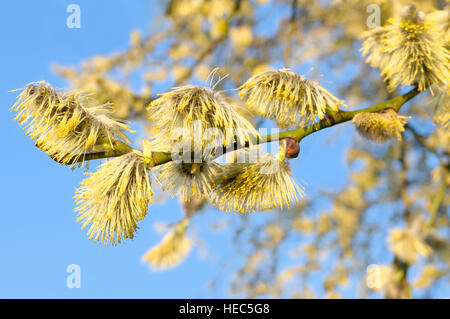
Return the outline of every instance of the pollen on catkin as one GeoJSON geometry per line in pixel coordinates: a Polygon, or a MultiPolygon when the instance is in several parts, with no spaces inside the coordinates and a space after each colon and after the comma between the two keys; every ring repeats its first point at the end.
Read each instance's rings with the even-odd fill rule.
{"type": "Polygon", "coordinates": [[[248,213],[254,211],[258,211],[277,208],[288,208],[304,196],[304,189],[295,182],[291,176],[289,165],[284,157],[284,149],[281,152],[276,155],[268,153],[261,156],[253,163],[233,163],[226,166],[224,174],[220,177],[215,192],[212,197],[212,203],[221,210],[232,212],[248,213]]]}
{"type": "Polygon", "coordinates": [[[423,91],[435,84],[442,88],[449,84],[450,74],[450,54],[444,34],[432,20],[427,18],[423,12],[418,12],[414,5],[409,5],[403,11],[401,17],[389,19],[387,25],[375,28],[362,34],[363,43],[362,48],[362,54],[367,57],[367,61],[371,66],[379,68],[388,85],[390,91],[401,85],[416,85],[419,91],[423,91]]]}
{"type": "Polygon", "coordinates": [[[288,69],[281,69],[263,72],[252,77],[241,86],[239,94],[242,99],[246,99],[246,106],[260,115],[268,118],[275,119],[279,126],[285,128],[291,126],[302,126],[309,122],[314,122],[318,119],[322,119],[328,109],[333,111],[337,111],[339,106],[344,103],[326,89],[320,85],[319,81],[308,80],[302,76],[288,69]]]}
{"type": "Polygon", "coordinates": [[[87,95],[80,93],[70,93],[58,92],[51,86],[43,81],[38,83],[29,84],[18,97],[16,104],[11,108],[17,112],[15,119],[24,128],[31,139],[36,140],[36,146],[48,153],[50,157],[62,164],[70,164],[76,161],[86,153],[92,150],[97,141],[101,138],[111,141],[117,139],[128,143],[129,141],[124,131],[131,131],[127,125],[111,117],[112,109],[110,104],[98,105],[87,95]]]}
{"type": "Polygon", "coordinates": [[[78,216],[77,220],[82,222],[82,228],[89,226],[88,234],[89,238],[107,244],[114,244],[119,243],[125,238],[133,238],[139,222],[147,215],[147,205],[151,202],[152,193],[150,178],[143,154],[136,152],[132,152],[106,162],[99,166],[98,170],[81,182],[81,186],[77,188],[75,197],[77,206],[75,210],[78,216]]]}
{"type": "Polygon", "coordinates": [[[379,113],[359,113],[353,118],[352,122],[359,133],[371,140],[381,143],[383,143],[396,137],[400,142],[402,138],[401,134],[404,130],[404,126],[410,117],[399,115],[394,109],[388,109],[379,113]]]}
{"type": "Polygon", "coordinates": [[[156,122],[156,128],[168,137],[174,139],[180,138],[180,130],[183,130],[182,137],[187,138],[186,133],[191,140],[193,140],[197,131],[194,125],[201,125],[201,132],[208,131],[213,132],[209,138],[218,138],[224,143],[232,138],[242,144],[246,142],[252,143],[259,135],[255,127],[236,110],[237,106],[233,104],[229,98],[222,92],[196,85],[189,85],[175,88],[171,91],[163,94],[157,99],[151,102],[148,108],[150,114],[150,118],[156,122]]]}
{"type": "Polygon", "coordinates": [[[178,195],[182,201],[187,201],[193,196],[209,196],[212,192],[214,188],[216,178],[222,173],[222,166],[219,164],[214,162],[192,163],[176,162],[172,161],[162,165],[158,169],[158,179],[161,183],[164,190],[170,193],[170,195],[178,195]]]}
{"type": "Polygon", "coordinates": [[[187,219],[182,220],[177,226],[165,235],[160,243],[151,249],[143,256],[142,261],[147,262],[152,269],[157,270],[162,270],[174,267],[179,264],[185,259],[192,247],[192,242],[186,234],[186,228],[188,223],[187,219]]]}

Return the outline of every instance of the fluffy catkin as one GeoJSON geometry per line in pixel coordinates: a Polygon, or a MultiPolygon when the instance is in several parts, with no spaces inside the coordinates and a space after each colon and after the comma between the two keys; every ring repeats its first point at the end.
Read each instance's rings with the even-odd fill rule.
{"type": "Polygon", "coordinates": [[[282,69],[280,70],[268,71],[260,73],[252,77],[243,84],[239,94],[242,99],[246,99],[246,106],[260,115],[268,118],[275,119],[279,126],[283,127],[296,126],[302,126],[309,122],[313,122],[324,117],[327,110],[338,111],[338,106],[344,103],[320,85],[318,81],[308,80],[302,76],[288,69],[282,69]]]}
{"type": "Polygon", "coordinates": [[[147,262],[152,269],[161,270],[171,268],[181,263],[185,259],[192,247],[192,242],[186,234],[186,227],[189,220],[186,219],[182,221],[173,229],[165,235],[160,243],[151,249],[143,256],[142,261],[147,262]]]}
{"type": "Polygon", "coordinates": [[[224,211],[245,213],[276,208],[288,208],[300,198],[303,197],[304,191],[292,178],[288,163],[284,159],[284,150],[277,155],[265,154],[258,159],[253,163],[236,163],[225,166],[225,174],[221,176],[214,194],[212,198],[215,206],[224,211]]]}
{"type": "Polygon", "coordinates": [[[92,151],[97,141],[102,138],[112,143],[113,138],[129,143],[125,131],[131,131],[127,125],[111,117],[112,108],[109,104],[97,105],[86,94],[57,92],[52,86],[42,81],[38,83],[29,84],[19,96],[16,104],[11,108],[17,112],[15,120],[26,129],[26,133],[36,142],[36,146],[45,152],[56,161],[67,165],[78,161],[86,153],[92,151]]]}
{"type": "Polygon", "coordinates": [[[423,12],[418,12],[414,5],[409,5],[403,11],[401,17],[389,19],[387,25],[370,30],[362,35],[363,42],[362,51],[363,56],[367,56],[367,62],[380,69],[387,82],[390,91],[401,85],[416,85],[420,91],[430,88],[434,83],[437,88],[444,88],[449,85],[450,73],[450,53],[448,49],[448,40],[445,36],[445,30],[441,30],[438,24],[427,18],[423,12]]]}
{"type": "Polygon", "coordinates": [[[77,189],[75,197],[77,206],[75,210],[78,214],[78,219],[82,224],[82,228],[89,226],[88,236],[95,241],[100,241],[106,245],[119,243],[125,238],[133,238],[139,222],[147,215],[147,206],[151,202],[152,192],[150,179],[143,155],[135,152],[131,152],[109,161],[99,166],[98,170],[85,179],[77,189]]]}
{"type": "Polygon", "coordinates": [[[181,138],[194,140],[198,137],[201,144],[210,141],[214,138],[219,140],[223,144],[233,138],[241,144],[248,142],[252,143],[259,136],[257,131],[252,124],[237,111],[237,106],[233,104],[229,98],[222,92],[196,85],[190,85],[175,88],[171,91],[163,94],[157,99],[152,101],[148,109],[151,119],[156,121],[156,126],[159,132],[171,139],[178,140],[181,138]],[[209,134],[205,139],[198,136],[198,127],[201,127],[200,131],[204,134],[209,134]]]}
{"type": "Polygon", "coordinates": [[[381,143],[385,142],[394,138],[398,138],[399,142],[402,138],[401,134],[404,130],[404,126],[410,117],[399,115],[394,109],[388,109],[379,113],[359,113],[353,118],[352,122],[359,133],[371,140],[381,143]]]}

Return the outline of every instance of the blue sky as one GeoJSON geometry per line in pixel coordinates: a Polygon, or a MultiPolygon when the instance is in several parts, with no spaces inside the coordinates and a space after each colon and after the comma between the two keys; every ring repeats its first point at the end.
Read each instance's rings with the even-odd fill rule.
{"type": "Polygon", "coordinates": [[[214,269],[212,265],[194,257],[181,268],[165,272],[151,272],[140,260],[143,253],[161,237],[151,229],[155,221],[175,220],[181,216],[178,202],[173,200],[164,205],[154,205],[141,225],[141,230],[136,239],[120,246],[106,248],[88,240],[85,232],[75,220],[73,197],[74,189],[83,178],[83,171],[72,171],[51,161],[46,154],[38,150],[15,122],[9,108],[14,102],[16,94],[6,92],[12,89],[19,88],[32,81],[45,80],[59,88],[67,85],[50,70],[51,64],[75,65],[92,55],[124,50],[129,42],[129,32],[136,28],[148,30],[151,16],[154,9],[150,1],[77,1],[81,8],[81,29],[70,29],[66,27],[66,8],[72,1],[21,1],[4,3],[0,15],[0,31],[3,42],[1,64],[0,92],[1,108],[1,134],[4,138],[4,149],[9,156],[1,156],[1,165],[5,167],[1,189],[2,202],[0,230],[0,297],[40,297],[44,298],[115,297],[133,298],[150,297],[201,297],[205,290],[205,281],[214,269]],[[70,289],[66,287],[66,267],[70,264],[78,264],[81,268],[82,289],[70,289]]]}
{"type": "MultiPolygon", "coordinates": [[[[74,65],[93,55],[122,51],[128,47],[130,30],[140,29],[146,32],[151,28],[151,17],[156,11],[156,1],[135,0],[131,1],[10,1],[3,3],[0,13],[0,33],[2,41],[0,86],[2,153],[0,159],[4,177],[0,183],[1,204],[0,241],[0,298],[182,298],[229,297],[226,282],[232,274],[221,269],[222,262],[234,256],[230,231],[219,232],[208,229],[207,224],[220,222],[228,218],[240,218],[211,209],[194,219],[195,229],[207,250],[196,248],[186,261],[177,268],[162,272],[153,272],[140,262],[141,256],[162,237],[154,231],[154,223],[176,221],[182,216],[178,200],[172,199],[151,206],[136,238],[116,247],[104,247],[89,240],[75,219],[73,198],[74,190],[83,178],[83,171],[73,171],[50,160],[46,154],[38,150],[13,119],[14,115],[9,109],[14,103],[16,94],[7,92],[33,81],[45,80],[57,87],[66,87],[66,83],[51,71],[51,64],[74,65]],[[81,29],[66,28],[66,8],[72,2],[81,6],[81,29]],[[81,266],[81,289],[70,289],[66,287],[67,267],[70,263],[81,266]],[[208,289],[208,281],[221,275],[223,285],[214,290],[208,289]]],[[[333,138],[329,131],[324,131],[302,141],[301,156],[295,160],[294,173],[298,180],[308,183],[308,196],[313,196],[320,187],[337,188],[344,185],[347,169],[343,150],[350,145],[353,130],[349,124],[334,128],[333,138]]],[[[264,218],[264,213],[257,213],[250,218],[264,218]]]]}

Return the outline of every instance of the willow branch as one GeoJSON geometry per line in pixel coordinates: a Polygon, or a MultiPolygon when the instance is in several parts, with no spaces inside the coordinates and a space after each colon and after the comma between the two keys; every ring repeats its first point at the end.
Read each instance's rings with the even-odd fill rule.
{"type": "Polygon", "coordinates": [[[75,160],[64,163],[67,165],[71,165],[86,161],[98,159],[109,158],[117,157],[128,153],[134,150],[133,148],[123,142],[118,140],[114,140],[110,141],[109,139],[105,138],[100,138],[97,142],[94,148],[94,151],[90,153],[86,153],[79,157],[75,160]],[[96,151],[98,148],[98,152],[96,151]]]}
{"type": "MultiPolygon", "coordinates": [[[[304,127],[275,134],[263,136],[253,144],[261,144],[275,141],[287,138],[294,138],[298,143],[307,136],[313,133],[335,125],[351,121],[358,113],[373,113],[382,111],[388,109],[393,109],[397,111],[407,102],[416,96],[419,92],[416,87],[410,91],[402,95],[389,100],[382,103],[358,110],[352,111],[347,111],[339,110],[333,114],[329,114],[317,123],[304,127]]],[[[112,148],[110,144],[104,143],[105,148],[102,152],[86,154],[84,158],[80,158],[80,161],[86,160],[97,159],[119,156],[132,151],[132,148],[125,144],[126,148],[122,145],[120,149],[112,148]]],[[[160,165],[171,161],[172,157],[170,152],[153,152],[149,165],[151,167],[160,165]]],[[[234,144],[232,147],[223,147],[223,155],[227,152],[234,151],[240,148],[244,148],[249,146],[249,144],[241,145],[234,144]]]]}
{"type": "Polygon", "coordinates": [[[332,126],[352,120],[357,114],[362,113],[373,113],[382,111],[391,108],[398,112],[403,105],[410,100],[416,96],[419,92],[417,88],[415,88],[403,95],[394,98],[379,104],[374,105],[369,107],[358,110],[352,111],[345,111],[341,110],[337,111],[334,115],[328,115],[323,119],[317,123],[296,130],[290,131],[285,132],[280,134],[281,138],[289,137],[294,138],[298,141],[300,141],[305,137],[315,132],[332,126]]]}

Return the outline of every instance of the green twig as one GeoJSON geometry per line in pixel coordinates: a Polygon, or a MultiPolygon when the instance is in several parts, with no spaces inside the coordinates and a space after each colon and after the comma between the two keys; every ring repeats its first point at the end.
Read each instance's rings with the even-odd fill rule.
{"type": "Polygon", "coordinates": [[[105,138],[100,138],[97,142],[94,148],[94,152],[84,154],[76,159],[76,160],[65,163],[67,165],[71,165],[82,162],[91,160],[107,158],[117,157],[133,151],[133,148],[123,142],[118,140],[114,140],[110,141],[109,139],[105,138]],[[99,150],[98,152],[95,150],[99,150]]]}

